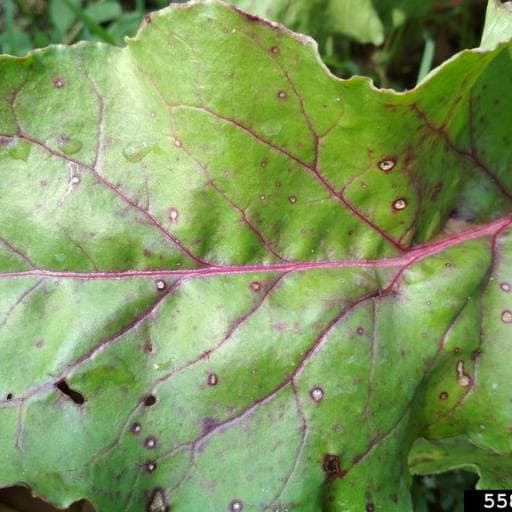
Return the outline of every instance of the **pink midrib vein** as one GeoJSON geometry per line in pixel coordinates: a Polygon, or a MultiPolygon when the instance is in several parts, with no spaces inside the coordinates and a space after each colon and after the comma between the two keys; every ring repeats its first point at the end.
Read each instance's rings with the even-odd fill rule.
{"type": "Polygon", "coordinates": [[[407,267],[411,263],[442,252],[447,249],[457,246],[469,241],[492,236],[495,237],[498,233],[512,225],[512,216],[508,215],[484,226],[462,232],[458,234],[430,244],[411,249],[403,255],[396,257],[368,260],[334,260],[303,262],[289,262],[274,264],[265,264],[221,266],[213,266],[196,268],[168,270],[164,269],[83,272],[75,271],[57,271],[41,269],[0,273],[0,279],[27,277],[70,278],[83,280],[104,279],[121,279],[143,277],[185,276],[189,277],[251,273],[303,271],[319,269],[352,268],[362,267],[371,268],[407,267]]]}

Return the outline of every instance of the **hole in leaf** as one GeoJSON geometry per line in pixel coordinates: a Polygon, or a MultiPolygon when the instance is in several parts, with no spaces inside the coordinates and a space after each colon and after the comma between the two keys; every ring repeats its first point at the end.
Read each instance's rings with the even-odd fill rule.
{"type": "Polygon", "coordinates": [[[11,400],[13,398],[13,394],[12,393],[8,393],[6,396],[7,401],[8,400],[11,400]]]}
{"type": "Polygon", "coordinates": [[[143,404],[147,407],[153,406],[156,402],[157,401],[156,396],[152,394],[148,394],[143,400],[143,404]]]}
{"type": "Polygon", "coordinates": [[[65,395],[69,397],[74,403],[80,405],[84,404],[86,400],[84,396],[79,392],[70,388],[66,380],[62,378],[62,380],[56,383],[55,386],[58,389],[65,395]]]}
{"type": "Polygon", "coordinates": [[[95,512],[94,508],[90,503],[85,500],[81,500],[73,504],[69,508],[63,509],[59,509],[47,503],[43,500],[32,496],[30,491],[27,487],[20,485],[16,486],[0,489],[0,509],[2,509],[1,505],[5,505],[16,511],[23,512],[56,512],[64,510],[66,512],[95,512]]]}
{"type": "Polygon", "coordinates": [[[328,480],[342,478],[346,473],[341,467],[341,461],[339,456],[334,454],[325,454],[322,463],[322,467],[328,480]]]}

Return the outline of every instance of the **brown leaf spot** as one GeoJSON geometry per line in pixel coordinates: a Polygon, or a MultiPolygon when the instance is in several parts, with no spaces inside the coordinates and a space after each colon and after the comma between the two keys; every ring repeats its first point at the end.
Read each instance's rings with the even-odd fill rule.
{"type": "Polygon", "coordinates": [[[396,161],[394,159],[390,158],[385,158],[378,163],[378,166],[380,170],[386,173],[388,173],[392,171],[396,165],[396,161]]]}
{"type": "Polygon", "coordinates": [[[467,387],[471,385],[471,377],[465,373],[464,365],[464,361],[459,361],[457,364],[457,369],[456,367],[457,375],[457,380],[458,384],[462,387],[467,387]]]}
{"type": "Polygon", "coordinates": [[[149,436],[145,439],[144,444],[145,448],[149,449],[153,449],[156,447],[157,443],[157,439],[153,436],[149,436]]]}
{"type": "Polygon", "coordinates": [[[53,84],[54,87],[59,89],[64,87],[65,85],[65,81],[61,78],[58,77],[54,79],[53,84]]]}
{"type": "Polygon", "coordinates": [[[512,323],[512,311],[508,310],[504,310],[503,312],[502,310],[501,318],[504,323],[508,323],[506,324],[512,323]]]}
{"type": "Polygon", "coordinates": [[[319,387],[315,387],[310,390],[310,395],[313,400],[314,401],[318,403],[319,402],[323,399],[324,395],[324,393],[323,389],[319,387]]]}
{"type": "Polygon", "coordinates": [[[250,287],[253,291],[258,292],[261,288],[261,284],[258,282],[252,282],[250,285],[250,287]]]}
{"type": "Polygon", "coordinates": [[[339,455],[333,454],[325,454],[323,458],[322,464],[322,468],[325,474],[327,480],[341,479],[346,475],[346,471],[341,468],[341,460],[339,455]]]}
{"type": "Polygon", "coordinates": [[[157,468],[157,463],[154,461],[149,461],[145,463],[144,467],[145,471],[149,473],[153,473],[157,468]]]}
{"type": "Polygon", "coordinates": [[[404,198],[399,198],[394,201],[392,206],[394,211],[400,211],[405,209],[406,208],[408,204],[406,199],[404,198]]]}
{"type": "Polygon", "coordinates": [[[446,392],[444,391],[439,394],[439,399],[442,400],[446,400],[449,396],[450,395],[446,392]]]}
{"type": "Polygon", "coordinates": [[[219,424],[219,422],[214,418],[210,417],[206,417],[203,419],[202,426],[203,434],[207,434],[216,428],[219,424]]]}
{"type": "Polygon", "coordinates": [[[214,373],[212,373],[208,375],[207,380],[207,384],[210,386],[216,386],[218,383],[218,376],[214,373]]]}
{"type": "Polygon", "coordinates": [[[153,406],[156,402],[157,400],[155,395],[153,394],[149,394],[144,397],[143,402],[144,406],[148,407],[153,406]]]}
{"type": "Polygon", "coordinates": [[[84,404],[86,400],[84,396],[79,392],[70,388],[66,380],[67,379],[62,379],[54,385],[59,391],[70,398],[75,404],[80,405],[84,404]]]}
{"type": "Polygon", "coordinates": [[[170,510],[169,506],[165,492],[162,488],[157,487],[153,491],[150,497],[150,499],[146,508],[147,512],[169,512],[170,510]]]}
{"type": "Polygon", "coordinates": [[[243,510],[244,506],[243,502],[241,500],[237,499],[234,500],[230,502],[229,509],[232,512],[239,512],[243,510]]]}
{"type": "Polygon", "coordinates": [[[481,356],[482,352],[482,350],[480,349],[476,349],[471,355],[471,360],[474,362],[481,356]]]}
{"type": "Polygon", "coordinates": [[[136,423],[138,422],[132,424],[130,430],[133,434],[137,435],[141,432],[142,428],[140,424],[140,423],[136,423]]]}
{"type": "Polygon", "coordinates": [[[502,282],[500,286],[501,290],[505,292],[505,293],[509,293],[512,291],[512,287],[509,283],[505,282],[502,282]]]}
{"type": "Polygon", "coordinates": [[[177,224],[179,220],[179,212],[176,208],[172,207],[168,209],[168,217],[169,219],[172,224],[177,224]]]}

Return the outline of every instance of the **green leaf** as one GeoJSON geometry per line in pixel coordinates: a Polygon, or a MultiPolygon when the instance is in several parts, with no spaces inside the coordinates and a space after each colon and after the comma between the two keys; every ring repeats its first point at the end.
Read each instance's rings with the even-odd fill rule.
{"type": "MultiPolygon", "coordinates": [[[[24,58],[0,57],[0,347],[0,488],[20,482],[61,508],[83,497],[104,511],[281,511],[411,510],[409,452],[415,441],[424,437],[435,444],[415,453],[431,456],[434,449],[464,438],[464,454],[447,448],[438,467],[469,466],[486,478],[511,464],[510,337],[512,326],[512,249],[510,124],[512,113],[510,43],[501,44],[492,51],[465,51],[433,73],[418,89],[402,94],[375,89],[367,79],[338,80],[327,72],[310,39],[243,13],[217,0],[171,7],[148,17],[138,35],[123,49],[93,43],[44,49],[24,58]],[[464,220],[448,221],[455,208],[464,220]]],[[[500,485],[512,487],[511,473],[504,470],[500,485]]],[[[412,452],[410,465],[418,473],[423,468],[412,452]]]]}
{"type": "Polygon", "coordinates": [[[114,1],[105,0],[96,2],[88,6],[83,12],[97,23],[103,23],[114,20],[120,17],[122,13],[122,8],[118,1],[114,1]]]}
{"type": "Polygon", "coordinates": [[[487,8],[486,19],[481,44],[482,49],[493,49],[498,43],[512,39],[512,1],[501,2],[500,0],[489,0],[487,8]]]}
{"type": "MultiPolygon", "coordinates": [[[[76,12],[69,7],[68,3],[64,0],[50,0],[49,7],[49,16],[52,23],[62,36],[68,31],[76,20],[77,19],[76,12]]],[[[67,0],[70,2],[78,9],[80,6],[80,0],[67,0]]]]}
{"type": "Polygon", "coordinates": [[[123,41],[123,38],[127,35],[133,35],[140,24],[144,16],[136,12],[125,12],[115,21],[108,26],[108,31],[120,45],[123,41]]]}
{"type": "Polygon", "coordinates": [[[479,474],[480,478],[478,487],[484,489],[506,489],[510,487],[510,476],[512,472],[512,458],[506,458],[500,457],[493,451],[480,448],[465,437],[461,436],[431,442],[420,438],[413,447],[409,456],[409,462],[412,474],[434,474],[457,469],[465,469],[479,474]]]}
{"type": "Polygon", "coordinates": [[[391,28],[401,26],[407,19],[414,18],[420,18],[426,15],[431,8],[435,1],[436,0],[374,0],[375,6],[387,30],[390,30],[391,28]]]}

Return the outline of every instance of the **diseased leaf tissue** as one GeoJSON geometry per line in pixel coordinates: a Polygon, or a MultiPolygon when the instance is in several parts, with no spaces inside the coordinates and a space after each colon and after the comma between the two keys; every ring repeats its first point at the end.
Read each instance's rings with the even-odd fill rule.
{"type": "Polygon", "coordinates": [[[150,17],[124,50],[100,44],[52,47],[23,58],[0,58],[0,291],[0,486],[22,482],[59,507],[85,497],[101,511],[411,511],[409,453],[416,439],[410,470],[418,472],[472,467],[488,488],[511,487],[511,439],[510,343],[512,330],[511,142],[512,94],[511,44],[503,43],[490,52],[464,51],[416,89],[404,94],[375,90],[367,79],[337,80],[321,65],[311,40],[243,13],[217,0],[170,7],[150,17]],[[467,222],[450,235],[448,218],[455,212],[467,222]]]}

